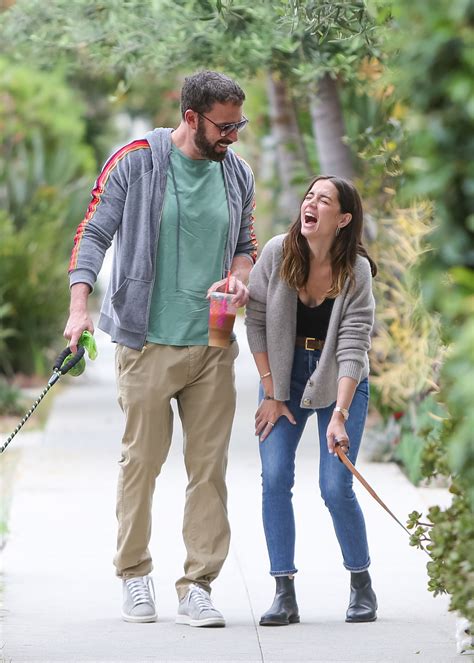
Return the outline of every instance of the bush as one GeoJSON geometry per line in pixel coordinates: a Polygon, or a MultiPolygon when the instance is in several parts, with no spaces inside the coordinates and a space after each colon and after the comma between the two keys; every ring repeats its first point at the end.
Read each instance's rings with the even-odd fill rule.
{"type": "Polygon", "coordinates": [[[50,352],[54,353],[62,339],[62,332],[67,314],[68,297],[67,274],[68,253],[72,245],[73,230],[85,208],[95,164],[91,151],[84,141],[85,125],[82,118],[83,107],[58,74],[39,72],[0,59],[0,125],[2,129],[2,141],[0,146],[0,316],[2,327],[0,334],[0,373],[10,375],[14,372],[45,373],[50,352]]]}
{"type": "Polygon", "coordinates": [[[0,367],[4,373],[21,372],[28,374],[35,373],[44,374],[49,367],[48,348],[57,349],[57,340],[62,343],[61,334],[67,311],[69,295],[66,275],[67,265],[64,253],[61,220],[55,213],[54,205],[47,194],[38,193],[30,208],[29,221],[21,230],[16,230],[11,219],[0,212],[0,281],[3,285],[3,296],[9,305],[4,317],[5,325],[15,331],[4,339],[2,352],[0,346],[0,367]]]}
{"type": "Polygon", "coordinates": [[[421,399],[418,403],[411,403],[404,414],[399,420],[400,428],[400,434],[399,441],[394,450],[394,459],[401,463],[408,477],[413,484],[418,485],[425,475],[425,469],[423,462],[425,451],[439,436],[442,427],[447,414],[437,401],[437,395],[433,393],[421,399]]]}
{"type": "Polygon", "coordinates": [[[23,414],[23,407],[21,403],[21,392],[17,389],[9,384],[6,380],[0,378],[0,416],[8,415],[14,416],[23,414]]]}
{"type": "Polygon", "coordinates": [[[375,327],[370,359],[371,367],[372,405],[382,417],[382,422],[367,434],[370,457],[374,460],[395,460],[401,465],[410,480],[417,485],[421,479],[421,456],[424,443],[425,429],[431,413],[439,410],[432,395],[437,389],[438,374],[443,351],[438,317],[429,312],[422,299],[421,283],[417,263],[428,248],[423,241],[429,231],[432,212],[431,205],[420,203],[406,209],[397,209],[387,205],[385,216],[377,220],[378,237],[371,249],[380,270],[373,284],[377,306],[375,327]]]}
{"type": "Polygon", "coordinates": [[[440,317],[444,337],[449,346],[440,378],[439,401],[445,405],[448,417],[441,429],[435,433],[423,456],[423,475],[449,474],[454,498],[450,508],[431,507],[427,526],[419,523],[420,514],[411,514],[412,526],[416,527],[412,543],[418,546],[423,539],[433,561],[427,565],[430,578],[429,589],[435,593],[447,590],[451,596],[450,609],[457,610],[474,624],[474,412],[474,386],[472,377],[474,373],[474,187],[474,101],[473,92],[474,68],[474,3],[463,0],[443,0],[437,3],[414,3],[410,0],[396,2],[396,21],[391,37],[397,51],[397,80],[411,109],[409,127],[412,137],[412,158],[407,164],[410,185],[414,194],[431,197],[435,207],[436,228],[429,241],[437,250],[429,255],[424,267],[424,288],[429,309],[440,317]]]}
{"type": "Polygon", "coordinates": [[[371,354],[371,381],[378,392],[379,405],[391,411],[406,410],[411,403],[418,402],[436,386],[437,374],[442,353],[440,341],[440,330],[438,318],[428,311],[422,300],[421,291],[421,280],[417,270],[417,263],[427,250],[422,240],[430,230],[431,208],[428,204],[419,204],[407,209],[396,209],[377,221],[378,237],[371,249],[380,271],[374,281],[374,288],[377,307],[376,318],[371,354]]]}

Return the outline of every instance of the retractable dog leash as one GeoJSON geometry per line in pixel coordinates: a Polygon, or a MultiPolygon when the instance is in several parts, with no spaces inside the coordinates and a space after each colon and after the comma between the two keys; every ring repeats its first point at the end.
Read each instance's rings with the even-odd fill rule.
{"type": "Polygon", "coordinates": [[[77,352],[65,363],[65,359],[72,354],[69,347],[65,348],[56,359],[53,368],[53,372],[45,388],[41,393],[15,429],[10,435],[4,444],[0,448],[0,453],[4,452],[10,443],[33,413],[48,392],[58,381],[61,377],[67,373],[78,364],[84,355],[85,349],[83,346],[78,346],[77,352]]]}

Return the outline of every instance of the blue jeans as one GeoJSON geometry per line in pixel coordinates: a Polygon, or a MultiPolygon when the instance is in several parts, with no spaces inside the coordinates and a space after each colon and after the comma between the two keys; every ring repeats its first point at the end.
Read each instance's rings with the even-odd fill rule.
{"type": "MultiPolygon", "coordinates": [[[[295,546],[295,523],[292,502],[292,490],[294,483],[296,450],[308,418],[315,410],[301,408],[300,403],[306,383],[315,369],[321,353],[296,347],[291,377],[290,400],[286,403],[296,420],[296,425],[290,423],[285,416],[280,417],[269,436],[259,446],[262,465],[263,509],[263,521],[271,568],[270,573],[274,576],[293,574],[297,571],[294,560],[295,546]]],[[[351,571],[361,571],[369,568],[370,560],[364,518],[352,486],[352,475],[339,459],[328,452],[326,434],[335,403],[327,407],[316,410],[318,423],[320,450],[319,483],[321,495],[331,515],[335,531],[342,553],[344,567],[351,571]]],[[[350,442],[349,459],[355,464],[359,449],[368,409],[369,389],[368,380],[364,379],[358,386],[349,411],[350,416],[346,424],[346,429],[350,442]]],[[[261,385],[259,399],[264,398],[261,385]]]]}

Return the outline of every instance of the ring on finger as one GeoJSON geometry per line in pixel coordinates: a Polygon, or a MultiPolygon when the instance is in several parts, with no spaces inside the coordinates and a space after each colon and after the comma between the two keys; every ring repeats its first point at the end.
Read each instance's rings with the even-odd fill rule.
{"type": "Polygon", "coordinates": [[[271,426],[273,428],[275,424],[269,421],[267,421],[267,424],[271,426]]]}

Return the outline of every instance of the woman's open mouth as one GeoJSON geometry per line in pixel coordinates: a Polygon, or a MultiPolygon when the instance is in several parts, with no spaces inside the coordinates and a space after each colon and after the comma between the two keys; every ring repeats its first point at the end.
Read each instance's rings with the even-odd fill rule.
{"type": "Polygon", "coordinates": [[[316,228],[319,222],[317,218],[311,214],[305,212],[304,217],[304,226],[308,228],[316,228]]]}

